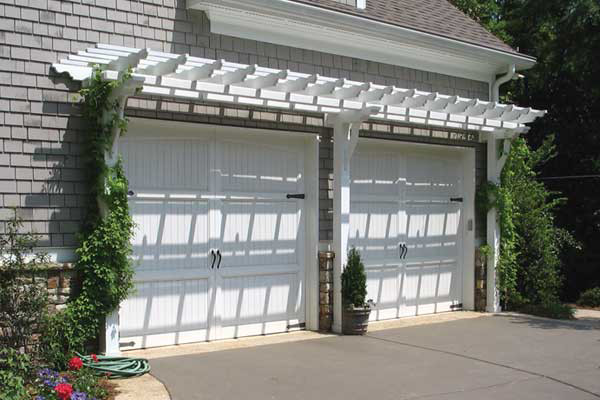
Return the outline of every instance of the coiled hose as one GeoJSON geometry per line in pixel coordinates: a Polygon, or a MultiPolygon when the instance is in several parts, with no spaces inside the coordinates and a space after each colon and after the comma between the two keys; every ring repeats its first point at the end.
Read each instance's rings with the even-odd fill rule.
{"type": "Polygon", "coordinates": [[[90,356],[85,356],[77,354],[85,366],[93,370],[98,375],[107,377],[110,379],[120,379],[140,376],[149,372],[151,368],[147,359],[140,358],[118,357],[104,356],[100,355],[96,356],[98,361],[96,361],[90,356]]]}

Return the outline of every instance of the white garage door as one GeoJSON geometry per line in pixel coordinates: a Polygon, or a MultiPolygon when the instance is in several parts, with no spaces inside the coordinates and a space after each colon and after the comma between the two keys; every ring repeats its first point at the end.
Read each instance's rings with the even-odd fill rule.
{"type": "Polygon", "coordinates": [[[168,139],[137,135],[124,141],[121,150],[130,187],[134,193],[130,198],[131,213],[137,226],[133,244],[136,263],[136,292],[122,304],[120,311],[121,347],[129,349],[288,331],[300,328],[305,321],[304,302],[304,216],[302,199],[287,198],[287,194],[304,194],[303,143],[297,138],[254,134],[219,134],[197,134],[192,137],[168,139]]]}
{"type": "Polygon", "coordinates": [[[461,204],[458,198],[462,197],[462,161],[454,151],[440,149],[424,150],[387,143],[362,142],[352,159],[351,172],[352,185],[351,189],[350,244],[361,252],[367,273],[368,297],[377,304],[371,315],[372,320],[378,320],[447,311],[462,302],[462,237],[461,204]]]}

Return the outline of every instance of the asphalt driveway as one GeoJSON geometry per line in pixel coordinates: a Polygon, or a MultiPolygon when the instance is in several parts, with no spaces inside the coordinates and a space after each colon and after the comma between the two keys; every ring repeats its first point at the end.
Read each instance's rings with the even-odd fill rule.
{"type": "Polygon", "coordinates": [[[318,399],[336,400],[381,399],[600,399],[600,324],[599,320],[559,322],[523,316],[488,316],[484,317],[379,331],[360,337],[341,336],[152,360],[153,374],[167,386],[173,400],[209,399],[213,400],[318,399]]]}

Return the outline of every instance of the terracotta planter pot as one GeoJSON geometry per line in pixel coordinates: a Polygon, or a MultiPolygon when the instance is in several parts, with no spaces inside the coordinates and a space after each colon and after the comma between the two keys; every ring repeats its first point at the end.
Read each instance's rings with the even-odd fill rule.
{"type": "Polygon", "coordinates": [[[366,334],[368,326],[368,322],[371,310],[370,307],[363,307],[361,308],[352,308],[354,309],[345,308],[343,314],[342,326],[342,330],[343,334],[348,335],[362,335],[366,334]]]}

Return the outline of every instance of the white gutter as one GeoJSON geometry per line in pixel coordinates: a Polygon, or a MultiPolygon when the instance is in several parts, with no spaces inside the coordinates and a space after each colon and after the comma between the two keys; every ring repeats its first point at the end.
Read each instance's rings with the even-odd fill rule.
{"type": "Polygon", "coordinates": [[[233,0],[188,0],[186,8],[207,11],[207,6],[212,5],[234,8],[240,10],[244,10],[258,14],[267,11],[270,16],[277,15],[284,18],[291,16],[295,17],[289,22],[302,20],[327,26],[344,27],[355,31],[360,28],[367,36],[377,33],[382,37],[395,40],[398,35],[430,43],[435,43],[442,47],[452,48],[467,53],[482,53],[498,62],[502,60],[518,64],[520,70],[532,67],[536,61],[534,57],[471,43],[406,27],[392,24],[365,17],[289,0],[247,0],[240,2],[233,0]]]}

